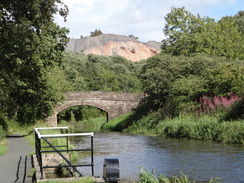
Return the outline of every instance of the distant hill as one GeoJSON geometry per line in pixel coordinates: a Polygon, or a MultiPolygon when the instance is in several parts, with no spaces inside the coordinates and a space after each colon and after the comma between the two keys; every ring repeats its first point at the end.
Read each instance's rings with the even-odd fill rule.
{"type": "Polygon", "coordinates": [[[108,55],[108,56],[115,55],[119,55],[124,57],[132,61],[138,61],[149,58],[149,57],[153,56],[161,51],[160,46],[161,48],[161,43],[155,41],[151,41],[144,43],[132,38],[128,36],[117,35],[111,34],[104,34],[94,37],[86,37],[79,39],[75,39],[71,38],[66,48],[66,51],[76,52],[77,53],[81,52],[85,54],[108,55]]]}

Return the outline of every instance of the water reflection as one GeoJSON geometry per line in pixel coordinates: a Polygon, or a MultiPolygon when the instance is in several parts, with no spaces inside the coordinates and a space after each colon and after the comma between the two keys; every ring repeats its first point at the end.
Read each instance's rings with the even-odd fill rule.
{"type": "MultiPolygon", "coordinates": [[[[103,171],[103,162],[104,158],[118,158],[120,163],[120,174],[121,178],[132,181],[137,179],[140,171],[140,167],[142,167],[149,171],[154,170],[157,172],[167,176],[177,175],[181,171],[190,178],[195,180],[204,181],[217,177],[221,177],[223,183],[244,183],[244,147],[240,145],[225,145],[216,143],[191,140],[177,139],[168,139],[157,137],[149,137],[124,133],[112,132],[114,133],[95,133],[94,138],[94,146],[96,155],[94,157],[95,171],[95,175],[102,177],[103,171]]],[[[85,139],[80,139],[75,142],[77,147],[83,147],[87,143],[85,139]]],[[[85,175],[91,175],[89,167],[88,169],[81,168],[80,171],[85,175]]],[[[83,159],[80,161],[87,161],[83,159]]]]}

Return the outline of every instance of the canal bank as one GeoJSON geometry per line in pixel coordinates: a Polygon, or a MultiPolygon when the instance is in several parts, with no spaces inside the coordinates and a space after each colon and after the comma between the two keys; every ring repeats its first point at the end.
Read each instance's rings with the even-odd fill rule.
{"type": "MultiPolygon", "coordinates": [[[[94,135],[94,150],[95,154],[94,158],[95,176],[102,176],[102,167],[104,158],[118,158],[120,163],[120,174],[121,180],[132,182],[139,179],[140,167],[150,172],[153,171],[169,177],[181,175],[181,172],[191,179],[204,182],[217,177],[220,177],[222,183],[243,183],[244,179],[243,175],[244,169],[244,147],[241,145],[230,145],[218,143],[210,141],[203,141],[179,139],[174,139],[159,137],[150,137],[126,133],[110,132],[96,132],[94,135]]],[[[82,138],[72,142],[76,147],[80,147],[86,144],[85,139],[82,138]]],[[[90,173],[89,169],[81,168],[79,169],[85,175],[90,173]]],[[[85,162],[87,158],[83,157],[79,161],[85,162]]]]}

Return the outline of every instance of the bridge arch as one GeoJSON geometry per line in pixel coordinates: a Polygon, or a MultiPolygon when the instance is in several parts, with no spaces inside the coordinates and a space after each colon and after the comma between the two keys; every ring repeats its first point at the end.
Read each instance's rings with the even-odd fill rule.
{"type": "Polygon", "coordinates": [[[86,101],[82,101],[80,105],[80,103],[76,104],[75,103],[70,105],[65,105],[57,109],[59,110],[56,111],[57,115],[64,110],[72,107],[81,106],[88,106],[95,107],[102,110],[107,113],[107,121],[109,121],[109,116],[108,118],[109,111],[107,111],[107,109],[105,107],[98,104],[95,104],[91,102],[86,101]]]}
{"type": "Polygon", "coordinates": [[[64,102],[60,103],[53,109],[53,113],[52,115],[47,117],[46,120],[46,124],[49,126],[57,126],[57,114],[58,114],[62,111],[68,108],[76,106],[92,106],[101,109],[107,113],[107,121],[109,121],[116,117],[130,112],[138,106],[141,100],[144,96],[144,94],[140,93],[132,93],[114,92],[92,91],[88,91],[86,92],[71,92],[65,93],[66,97],[66,99],[64,102]]]}

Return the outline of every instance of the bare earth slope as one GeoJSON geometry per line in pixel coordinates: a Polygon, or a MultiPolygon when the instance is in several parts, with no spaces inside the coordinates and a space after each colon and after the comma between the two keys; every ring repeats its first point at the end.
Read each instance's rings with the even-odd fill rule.
{"type": "Polygon", "coordinates": [[[81,52],[85,54],[108,55],[108,56],[115,55],[119,55],[124,57],[132,61],[138,61],[149,58],[150,57],[160,52],[160,48],[161,44],[159,42],[151,41],[146,43],[140,42],[134,39],[127,36],[116,35],[110,34],[104,34],[94,37],[86,37],[79,39],[73,39],[71,38],[67,46],[66,51],[76,52],[77,53],[81,52]]]}

